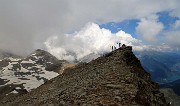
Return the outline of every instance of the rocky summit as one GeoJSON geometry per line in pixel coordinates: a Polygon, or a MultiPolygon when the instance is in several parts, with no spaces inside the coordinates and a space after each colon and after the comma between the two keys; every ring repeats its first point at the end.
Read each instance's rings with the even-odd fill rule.
{"type": "Polygon", "coordinates": [[[5,106],[32,106],[30,105],[39,106],[82,106],[166,106],[167,104],[165,99],[163,95],[159,90],[159,86],[155,83],[151,81],[150,76],[147,72],[145,72],[140,63],[140,62],[132,52],[132,47],[126,47],[124,46],[116,50],[94,60],[88,63],[82,63],[75,66],[75,67],[64,70],[64,73],[54,78],[42,85],[36,89],[28,93],[21,95],[17,97],[10,97],[6,99],[2,99],[0,102],[0,105],[5,106]]]}
{"type": "Polygon", "coordinates": [[[58,59],[49,53],[43,50],[39,50],[41,49],[37,50],[25,58],[15,58],[10,57],[0,60],[0,99],[1,99],[9,95],[15,95],[25,93],[31,91],[31,90],[36,88],[41,85],[48,80],[49,80],[59,75],[57,72],[55,72],[61,65],[58,59]]]}

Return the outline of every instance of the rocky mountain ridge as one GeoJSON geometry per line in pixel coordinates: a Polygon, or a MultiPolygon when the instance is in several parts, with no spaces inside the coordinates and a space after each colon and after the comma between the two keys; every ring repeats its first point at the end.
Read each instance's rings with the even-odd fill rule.
{"type": "Polygon", "coordinates": [[[89,106],[93,105],[104,106],[147,106],[166,106],[167,104],[164,97],[162,93],[159,92],[159,85],[151,81],[150,76],[147,72],[145,72],[140,63],[140,62],[132,52],[132,47],[127,47],[122,47],[116,50],[94,60],[88,63],[82,63],[70,69],[66,69],[63,74],[47,82],[43,85],[32,91],[28,93],[14,98],[12,97],[9,99],[3,99],[0,101],[0,105],[7,106],[24,106],[24,105],[28,106],[33,105],[38,106],[43,105],[62,106],[60,105],[67,106],[78,105],[89,106]]]}

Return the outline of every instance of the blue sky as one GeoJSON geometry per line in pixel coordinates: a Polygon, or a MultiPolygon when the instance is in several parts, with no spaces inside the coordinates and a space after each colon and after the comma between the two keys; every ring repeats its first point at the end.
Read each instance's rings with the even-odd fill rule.
{"type": "Polygon", "coordinates": [[[135,29],[137,27],[139,20],[135,20],[134,19],[130,20],[126,20],[118,23],[112,22],[107,23],[105,24],[101,24],[100,27],[102,28],[109,29],[112,33],[116,33],[121,30],[122,30],[130,34],[134,37],[137,38],[137,35],[135,29]]]}
{"type": "MultiPolygon", "coordinates": [[[[141,21],[137,19],[131,19],[129,20],[125,20],[121,22],[110,22],[103,24],[100,25],[101,28],[109,29],[112,33],[116,33],[121,30],[125,31],[125,32],[130,34],[135,38],[139,38],[139,36],[136,31],[136,27],[137,27],[139,22],[141,21]]],[[[164,26],[163,31],[166,31],[173,30],[173,23],[174,25],[176,21],[180,19],[178,17],[174,17],[170,15],[170,12],[166,11],[164,12],[160,12],[156,14],[158,17],[158,21],[161,22],[164,26]]]]}
{"type": "Polygon", "coordinates": [[[170,12],[161,12],[156,14],[159,16],[159,21],[162,22],[165,27],[164,30],[170,30],[171,29],[173,24],[178,20],[179,20],[179,18],[170,16],[170,12]]]}

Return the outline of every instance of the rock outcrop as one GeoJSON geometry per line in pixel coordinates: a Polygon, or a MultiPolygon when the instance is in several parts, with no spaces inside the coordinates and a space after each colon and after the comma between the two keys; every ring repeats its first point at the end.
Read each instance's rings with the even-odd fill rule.
{"type": "Polygon", "coordinates": [[[139,106],[166,106],[167,104],[164,97],[162,93],[160,93],[158,84],[151,81],[150,76],[147,72],[145,72],[140,63],[140,62],[132,52],[132,47],[122,47],[102,57],[100,57],[88,63],[82,63],[77,65],[73,68],[66,69],[63,74],[47,82],[43,85],[32,91],[26,94],[13,98],[12,97],[6,100],[1,100],[0,105],[7,106],[26,106],[30,105],[39,106],[41,105],[46,106],[74,106],[78,105],[83,106],[139,106]]]}

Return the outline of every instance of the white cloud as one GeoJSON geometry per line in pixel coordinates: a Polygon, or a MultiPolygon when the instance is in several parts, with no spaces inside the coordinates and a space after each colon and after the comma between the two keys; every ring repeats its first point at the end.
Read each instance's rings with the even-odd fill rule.
{"type": "MultiPolygon", "coordinates": [[[[171,2],[173,2],[176,4],[173,4],[173,7],[171,13],[171,14],[173,17],[177,17],[180,18],[180,7],[179,3],[180,5],[180,0],[175,0],[171,2]]],[[[172,5],[172,4],[168,4],[171,5],[172,5]]],[[[169,3],[170,3],[170,2],[169,1],[169,3]]]]}
{"type": "Polygon", "coordinates": [[[135,50],[142,50],[143,48],[141,41],[134,38],[129,34],[124,32],[125,31],[120,31],[114,34],[109,31],[110,30],[105,29],[101,29],[98,24],[92,23],[88,23],[85,27],[80,30],[80,31],[73,34],[67,34],[65,39],[68,40],[62,44],[58,44],[61,38],[61,36],[57,36],[51,37],[44,43],[47,48],[48,51],[60,59],[64,59],[69,61],[73,61],[75,59],[80,59],[85,56],[91,53],[100,54],[111,51],[111,46],[115,46],[118,48],[117,42],[122,42],[120,43],[125,44],[133,46],[135,50]]]}
{"type": "Polygon", "coordinates": [[[42,48],[42,42],[43,42],[52,35],[62,35],[60,41],[60,42],[64,42],[64,34],[78,30],[87,23],[90,22],[102,23],[109,22],[119,22],[123,20],[130,19],[140,19],[155,13],[168,10],[172,10],[175,14],[180,13],[179,5],[179,0],[1,0],[0,3],[0,49],[7,49],[13,51],[17,53],[21,53],[26,51],[29,52],[33,49],[42,48]]]}
{"type": "Polygon", "coordinates": [[[164,33],[165,38],[164,39],[166,43],[167,44],[171,46],[173,48],[180,48],[180,31],[178,30],[176,31],[171,31],[164,33]]]}
{"type": "Polygon", "coordinates": [[[66,41],[64,43],[60,42],[62,37],[57,35],[49,37],[46,42],[44,42],[45,45],[48,51],[59,59],[67,60],[72,62],[73,61],[76,59],[79,60],[85,56],[86,56],[92,53],[99,54],[110,52],[112,48],[110,47],[115,46],[118,48],[118,44],[117,43],[125,44],[129,46],[133,46],[133,50],[136,51],[150,50],[151,51],[168,51],[172,49],[171,47],[163,43],[159,45],[154,46],[150,45],[146,45],[142,43],[142,41],[132,37],[131,35],[123,31],[122,30],[116,33],[111,33],[108,29],[100,28],[98,24],[93,23],[89,23],[79,31],[75,33],[71,34],[66,34],[64,38],[62,39],[66,41]]]}
{"type": "Polygon", "coordinates": [[[163,42],[170,46],[172,50],[173,49],[176,50],[180,50],[180,20],[176,20],[176,22],[172,25],[172,29],[167,31],[165,31],[161,34],[163,35],[162,38],[163,42]]]}
{"type": "Polygon", "coordinates": [[[153,16],[150,16],[146,18],[142,18],[140,22],[139,22],[137,27],[136,28],[137,33],[145,40],[149,42],[153,42],[157,41],[157,37],[163,29],[164,26],[163,25],[161,22],[158,22],[158,17],[155,15],[151,15],[153,16]]]}
{"type": "Polygon", "coordinates": [[[180,29],[180,20],[177,20],[174,25],[175,30],[176,29],[180,29]]]}

